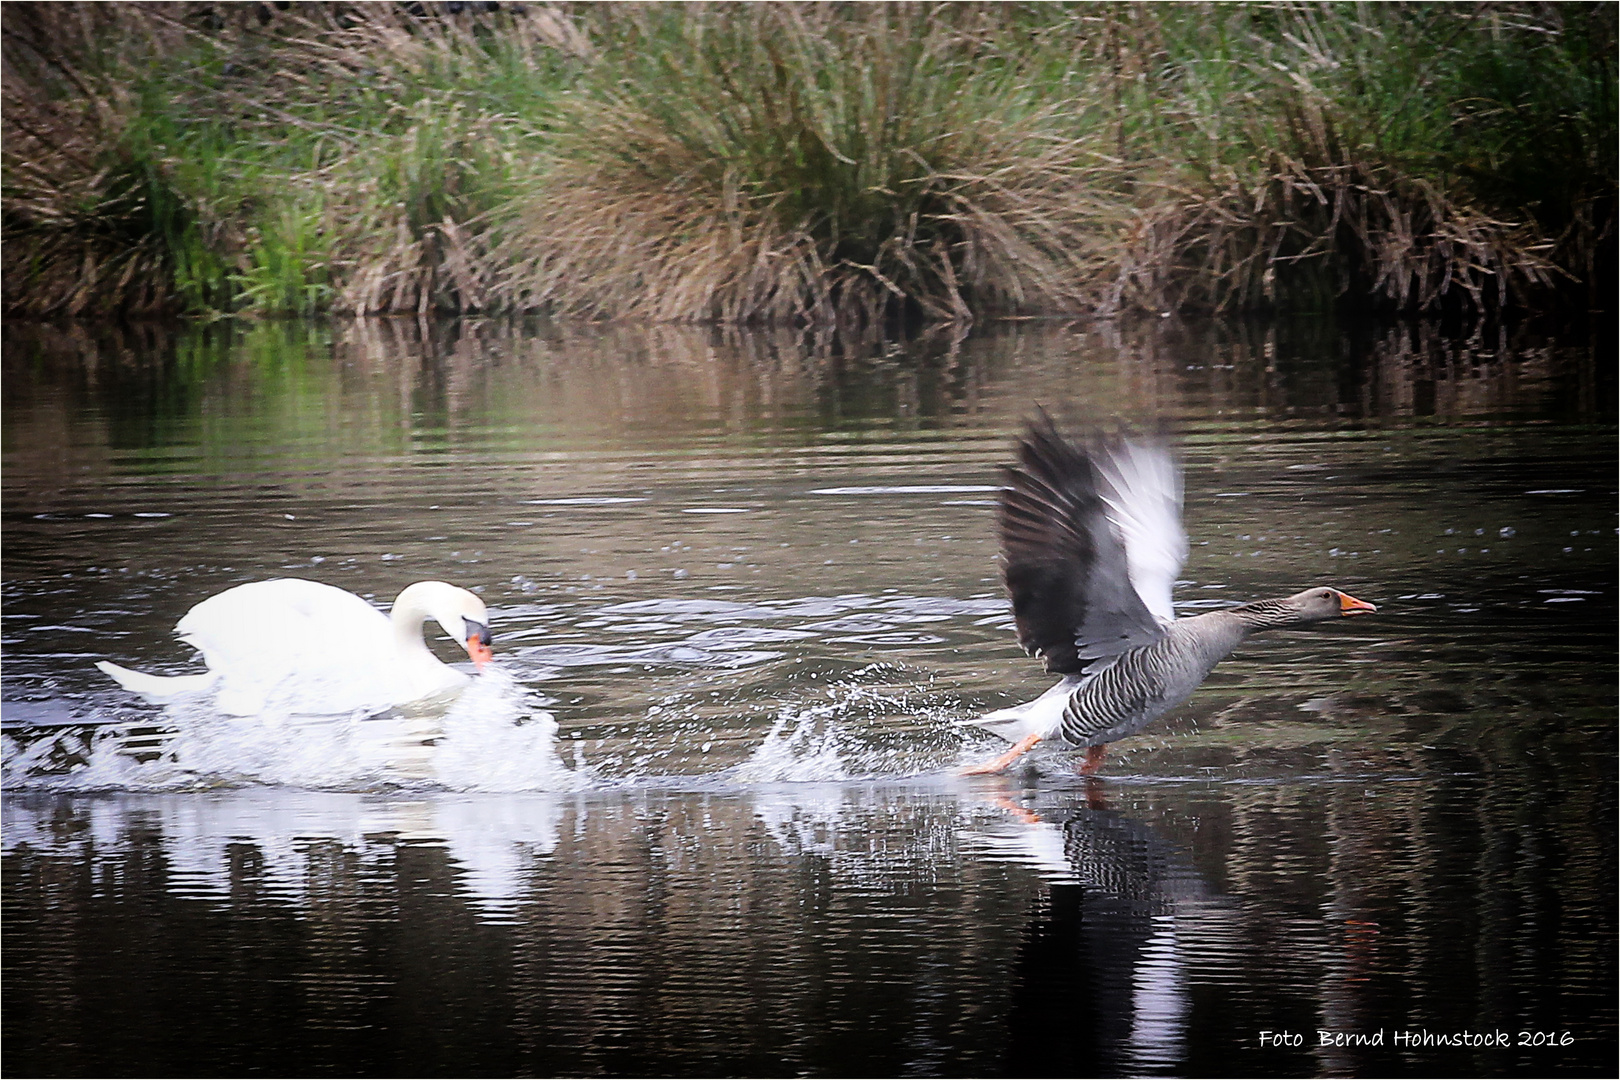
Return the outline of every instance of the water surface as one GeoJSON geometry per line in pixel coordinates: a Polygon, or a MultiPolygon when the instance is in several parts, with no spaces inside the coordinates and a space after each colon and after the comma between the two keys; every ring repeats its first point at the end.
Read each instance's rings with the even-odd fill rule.
{"type": "Polygon", "coordinates": [[[1432,327],[1032,325],[900,342],[381,321],[182,332],[7,329],[4,356],[4,1030],[13,1072],[905,1075],[1228,1073],[1307,1075],[1611,1072],[1614,1059],[1615,372],[1612,347],[1504,329],[1447,337],[1432,327]],[[999,748],[960,720],[1037,695],[1049,681],[1016,647],[997,574],[992,500],[1011,439],[1036,404],[1173,424],[1185,462],[1191,556],[1175,597],[1183,615],[1326,582],[1381,605],[1377,618],[1254,639],[1173,716],[1114,746],[1100,779],[1079,779],[1067,754],[1041,750],[1014,776],[960,780],[953,770],[999,748]],[[313,577],[385,604],[409,581],[438,577],[478,590],[491,607],[500,664],[445,716],[248,722],[132,699],[90,666],[97,658],[170,674],[197,668],[170,628],[193,602],[236,583],[275,576],[313,577]]]}

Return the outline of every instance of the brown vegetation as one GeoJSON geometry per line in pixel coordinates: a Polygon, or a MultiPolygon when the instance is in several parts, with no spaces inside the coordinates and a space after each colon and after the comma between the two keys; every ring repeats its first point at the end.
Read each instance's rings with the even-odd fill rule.
{"type": "Polygon", "coordinates": [[[4,308],[12,315],[536,310],[564,316],[720,322],[959,321],[1013,315],[1183,310],[1323,309],[1344,304],[1412,312],[1612,304],[1615,258],[1615,9],[1589,4],[1139,6],[708,4],[671,5],[220,4],[7,4],[4,10],[4,308]]]}

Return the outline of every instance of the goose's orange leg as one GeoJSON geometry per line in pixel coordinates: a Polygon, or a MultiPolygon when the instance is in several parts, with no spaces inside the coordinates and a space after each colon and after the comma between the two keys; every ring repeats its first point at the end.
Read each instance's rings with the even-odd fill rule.
{"type": "Polygon", "coordinates": [[[1079,771],[1081,775],[1090,776],[1100,769],[1106,756],[1107,744],[1100,744],[1086,748],[1085,760],[1079,771]]]}
{"type": "Polygon", "coordinates": [[[976,775],[1000,773],[1033,747],[1042,739],[1039,734],[1030,734],[1021,739],[1007,752],[987,762],[962,769],[960,775],[976,775]]]}

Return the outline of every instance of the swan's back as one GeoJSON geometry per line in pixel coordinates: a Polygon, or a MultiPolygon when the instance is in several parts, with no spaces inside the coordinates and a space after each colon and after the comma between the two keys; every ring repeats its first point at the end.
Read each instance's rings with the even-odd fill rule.
{"type": "Polygon", "coordinates": [[[206,665],[222,677],[218,705],[224,712],[248,716],[274,706],[291,711],[336,712],[368,707],[388,695],[384,684],[396,664],[390,619],[355,594],[320,583],[295,579],[278,579],[239,585],[196,604],[176,625],[178,635],[202,653],[206,665]]]}

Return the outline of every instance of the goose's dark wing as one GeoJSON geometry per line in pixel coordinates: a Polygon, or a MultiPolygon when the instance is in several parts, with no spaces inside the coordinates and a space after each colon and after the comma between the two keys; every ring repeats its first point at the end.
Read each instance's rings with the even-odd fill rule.
{"type": "Polygon", "coordinates": [[[1018,465],[1009,468],[1000,501],[1000,528],[1005,582],[1012,599],[1019,642],[1029,653],[1043,655],[1048,671],[1064,674],[1083,672],[1090,661],[1150,643],[1162,634],[1162,624],[1174,619],[1169,595],[1187,549],[1180,521],[1181,489],[1179,471],[1165,444],[1144,438],[1095,435],[1078,441],[1065,440],[1048,420],[1031,426],[1018,448],[1018,465]]]}

